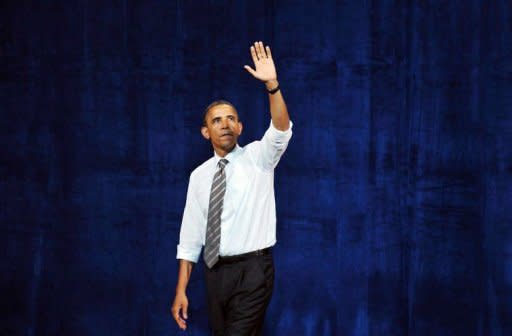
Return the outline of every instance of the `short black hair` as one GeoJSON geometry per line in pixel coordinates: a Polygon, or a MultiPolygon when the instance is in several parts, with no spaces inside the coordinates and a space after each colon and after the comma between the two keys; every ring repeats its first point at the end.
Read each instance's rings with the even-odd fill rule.
{"type": "Polygon", "coordinates": [[[220,100],[216,100],[209,104],[204,111],[203,118],[203,125],[201,126],[206,126],[207,124],[207,120],[206,120],[209,110],[216,106],[221,105],[227,105],[233,108],[237,114],[238,116],[238,112],[233,104],[227,100],[219,99],[220,100]]]}

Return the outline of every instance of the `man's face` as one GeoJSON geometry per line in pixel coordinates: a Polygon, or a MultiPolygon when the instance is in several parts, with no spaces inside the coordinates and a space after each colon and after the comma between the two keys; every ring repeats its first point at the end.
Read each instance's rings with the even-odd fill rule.
{"type": "Polygon", "coordinates": [[[228,105],[222,104],[212,107],[208,112],[206,118],[206,126],[202,127],[201,131],[204,137],[210,140],[214,149],[219,156],[224,156],[232,150],[236,144],[239,137],[242,131],[242,124],[239,120],[236,110],[228,105]]]}

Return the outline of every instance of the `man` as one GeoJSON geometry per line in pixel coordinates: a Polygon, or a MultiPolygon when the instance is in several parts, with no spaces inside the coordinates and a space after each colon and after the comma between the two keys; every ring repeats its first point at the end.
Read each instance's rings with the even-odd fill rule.
{"type": "Polygon", "coordinates": [[[263,323],[263,319],[272,294],[274,271],[271,248],[276,242],[276,223],[274,189],[274,169],[287,146],[292,134],[288,112],[280,90],[275,67],[269,47],[264,48],[262,41],[249,48],[255,67],[243,66],[250,74],[265,84],[270,103],[271,123],[263,138],[242,148],[236,142],[243,129],[236,110],[228,101],[216,101],[206,108],[201,134],[210,141],[214,150],[214,156],[195,169],[190,177],[176,258],[180,260],[176,294],[172,307],[172,315],[181,329],[186,329],[188,303],[186,289],[194,263],[198,261],[201,250],[204,244],[203,258],[205,262],[205,271],[209,319],[214,335],[259,335],[263,323]]]}

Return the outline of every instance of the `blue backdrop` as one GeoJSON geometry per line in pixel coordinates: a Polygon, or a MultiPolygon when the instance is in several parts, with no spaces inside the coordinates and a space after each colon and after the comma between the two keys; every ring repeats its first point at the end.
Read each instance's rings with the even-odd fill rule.
{"type": "MultiPolygon", "coordinates": [[[[294,125],[294,136],[275,174],[278,221],[277,269],[275,292],[266,320],[265,335],[512,335],[512,77],[512,4],[508,1],[247,1],[2,1],[0,12],[1,210],[0,261],[0,335],[180,335],[169,313],[177,276],[175,255],[189,172],[212,155],[212,148],[199,134],[203,107],[216,98],[227,98],[237,106],[245,127],[241,145],[260,138],[269,123],[268,103],[262,85],[245,72],[243,64],[250,64],[249,45],[260,38],[272,47],[281,85],[294,125]]],[[[202,262],[194,270],[188,292],[191,303],[189,330],[182,335],[207,335],[202,262]]]]}

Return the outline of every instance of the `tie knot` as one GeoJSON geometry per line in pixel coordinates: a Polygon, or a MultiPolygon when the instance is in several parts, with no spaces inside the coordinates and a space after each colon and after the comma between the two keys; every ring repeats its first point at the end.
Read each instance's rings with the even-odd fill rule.
{"type": "Polygon", "coordinates": [[[226,159],[221,159],[218,163],[220,169],[224,169],[224,168],[229,161],[226,159]]]}

